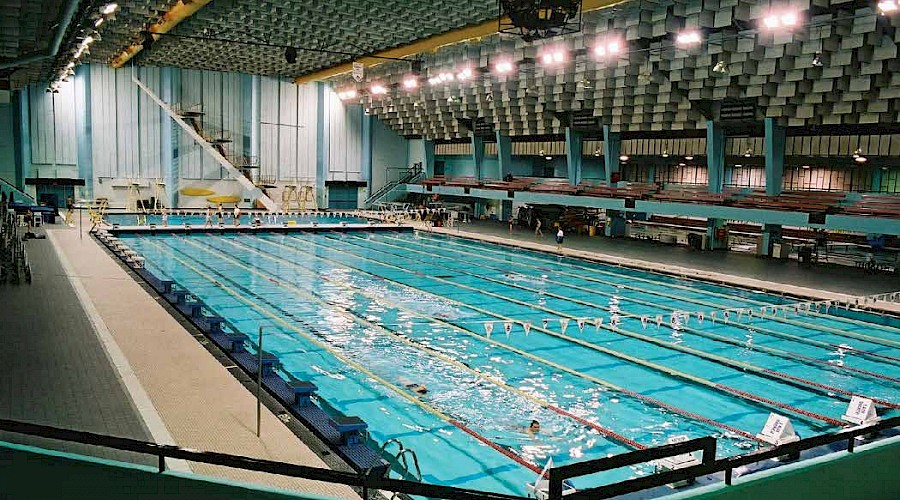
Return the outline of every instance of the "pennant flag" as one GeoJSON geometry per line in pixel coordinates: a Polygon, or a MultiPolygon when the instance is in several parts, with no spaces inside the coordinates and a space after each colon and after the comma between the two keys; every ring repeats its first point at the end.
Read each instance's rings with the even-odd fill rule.
{"type": "MultiPolygon", "coordinates": [[[[738,309],[737,312],[737,319],[739,322],[742,318],[744,311],[743,309],[738,309]]],[[[726,313],[726,319],[728,319],[727,312],[726,313]]]]}
{"type": "Polygon", "coordinates": [[[800,310],[800,306],[798,305],[794,305],[794,312],[798,314],[799,314],[800,310]]]}
{"type": "Polygon", "coordinates": [[[724,311],[723,314],[723,320],[726,322],[728,322],[730,318],[730,316],[729,311],[724,311]]]}
{"type": "Polygon", "coordinates": [[[674,312],[670,315],[669,322],[670,320],[670,325],[673,325],[677,323],[678,322],[678,318],[677,313],[674,313],[674,312]]]}
{"type": "Polygon", "coordinates": [[[545,318],[546,319],[542,319],[543,330],[544,329],[546,330],[549,324],[550,320],[545,318]]]}
{"type": "Polygon", "coordinates": [[[657,315],[655,319],[656,321],[657,328],[659,328],[660,327],[663,320],[663,316],[661,315],[657,315]]]}
{"type": "Polygon", "coordinates": [[[614,313],[611,317],[610,320],[610,324],[615,327],[619,327],[618,326],[620,322],[620,318],[619,315],[614,313]]]}
{"type": "Polygon", "coordinates": [[[494,323],[492,322],[484,322],[484,327],[487,337],[490,337],[494,327],[494,323]]]}
{"type": "Polygon", "coordinates": [[[806,304],[805,302],[803,308],[804,306],[805,311],[809,311],[810,309],[810,304],[808,301],[806,304]]]}
{"type": "Polygon", "coordinates": [[[747,309],[747,315],[749,321],[749,318],[753,317],[753,310],[750,308],[747,309]]]}
{"type": "Polygon", "coordinates": [[[695,313],[699,324],[702,325],[704,320],[704,313],[702,312],[698,312],[696,313],[695,313]]]}
{"type": "Polygon", "coordinates": [[[690,321],[690,317],[691,317],[690,313],[684,312],[680,314],[682,315],[681,316],[685,326],[689,325],[690,321]]]}
{"type": "Polygon", "coordinates": [[[765,316],[767,312],[767,308],[764,306],[762,307],[760,307],[760,316],[765,316]]]}
{"type": "Polygon", "coordinates": [[[828,313],[831,306],[831,302],[830,301],[825,303],[824,311],[826,314],[828,313]]]}
{"type": "Polygon", "coordinates": [[[511,321],[505,321],[504,324],[504,328],[506,336],[509,337],[510,334],[512,330],[513,324],[511,321]]]}
{"type": "Polygon", "coordinates": [[[603,323],[603,319],[602,317],[598,317],[594,319],[595,332],[599,333],[599,329],[600,329],[603,323]]]}
{"type": "Polygon", "coordinates": [[[532,324],[529,322],[523,322],[522,325],[524,331],[526,336],[528,336],[532,327],[532,324]]]}
{"type": "Polygon", "coordinates": [[[642,326],[645,330],[647,327],[647,320],[648,320],[647,316],[641,316],[640,319],[642,326]]]}
{"type": "Polygon", "coordinates": [[[570,321],[568,318],[560,318],[559,321],[562,334],[566,334],[565,333],[570,321]]]}
{"type": "Polygon", "coordinates": [[[585,325],[585,319],[583,318],[579,318],[576,320],[579,331],[579,333],[583,333],[585,325]]]}
{"type": "Polygon", "coordinates": [[[715,322],[717,318],[717,312],[713,311],[711,311],[710,314],[710,320],[711,322],[715,322]]]}

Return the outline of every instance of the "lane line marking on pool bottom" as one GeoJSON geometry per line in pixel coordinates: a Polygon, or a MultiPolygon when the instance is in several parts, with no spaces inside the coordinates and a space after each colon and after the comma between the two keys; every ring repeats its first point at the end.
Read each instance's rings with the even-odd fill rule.
{"type": "MultiPolygon", "coordinates": [[[[696,420],[750,439],[763,442],[753,434],[727,425],[689,411],[668,404],[623,388],[611,383],[580,372],[494,340],[466,329],[458,325],[444,321],[438,318],[428,318],[428,322],[435,322],[495,346],[501,348],[550,367],[615,391],[621,394],[675,413],[690,419],[696,420]]],[[[366,271],[354,268],[348,268],[345,264],[319,256],[304,255],[304,256],[338,264],[348,269],[383,280],[388,281],[398,286],[432,296],[447,302],[456,304],[461,307],[485,314],[490,314],[482,309],[417,289],[396,281],[376,275],[366,271]]],[[[383,301],[382,297],[372,295],[359,288],[341,282],[329,281],[333,283],[353,291],[371,299],[383,301]]],[[[295,253],[299,253],[296,249],[267,239],[257,238],[259,242],[284,248],[295,253]]],[[[394,303],[389,303],[394,307],[408,313],[425,317],[417,312],[394,303]]],[[[293,267],[306,270],[311,275],[320,276],[314,272],[293,262],[287,262],[293,267]]],[[[235,243],[231,244],[253,249],[262,254],[269,254],[259,249],[235,243]]]]}
{"type": "MultiPolygon", "coordinates": [[[[232,296],[287,328],[294,331],[341,361],[376,381],[427,412],[471,435],[483,443],[498,451],[521,465],[538,474],[542,474],[542,469],[536,465],[529,462],[520,456],[464,426],[439,410],[423,402],[409,394],[404,390],[385,380],[354,361],[337,352],[324,343],[316,339],[300,329],[268,311],[215,279],[156,243],[146,238],[147,243],[161,251],[169,254],[172,258],[232,296]]],[[[144,239],[141,235],[137,237],[144,239]]]]}
{"type": "MultiPolygon", "coordinates": [[[[743,399],[747,399],[761,404],[788,410],[800,415],[825,422],[838,427],[843,426],[843,421],[815,413],[753,394],[742,391],[693,375],[660,365],[579,339],[565,336],[535,325],[531,330],[541,332],[593,350],[607,354],[659,372],[666,373],[674,377],[735,395],[743,399]]],[[[462,288],[510,302],[532,307],[533,305],[494,293],[481,290],[477,288],[457,283],[434,276],[429,276],[419,273],[424,277],[447,283],[458,288],[462,288]]],[[[496,313],[489,313],[503,321],[517,322],[513,319],[496,313]]],[[[389,265],[409,273],[410,271],[402,267],[389,265]]],[[[608,325],[601,325],[604,329],[609,330],[608,325]]],[[[349,245],[364,248],[356,245],[344,243],[349,245]]],[[[350,253],[359,258],[366,258],[350,253]]],[[[329,239],[333,241],[339,240],[329,239]]]]}
{"type": "MultiPolygon", "coordinates": [[[[422,345],[403,336],[381,325],[375,324],[352,313],[335,309],[338,314],[361,326],[379,331],[415,349],[432,355],[460,369],[492,383],[498,387],[521,397],[544,408],[576,421],[595,430],[602,435],[634,449],[646,449],[646,446],[622,435],[604,426],[580,417],[545,400],[511,386],[491,375],[477,370],[468,365],[427,346],[422,345]]],[[[238,266],[261,277],[269,276],[250,267],[246,261],[225,252],[200,245],[185,239],[185,242],[208,253],[215,251],[238,266]]],[[[270,280],[280,287],[287,288],[322,305],[334,307],[335,305],[301,289],[293,284],[270,280]]],[[[269,256],[258,250],[248,247],[244,247],[277,262],[284,262],[284,260],[269,256]]],[[[218,241],[228,242],[235,246],[239,245],[219,237],[218,241]]],[[[331,283],[335,282],[326,277],[322,277],[323,281],[331,283]]]]}

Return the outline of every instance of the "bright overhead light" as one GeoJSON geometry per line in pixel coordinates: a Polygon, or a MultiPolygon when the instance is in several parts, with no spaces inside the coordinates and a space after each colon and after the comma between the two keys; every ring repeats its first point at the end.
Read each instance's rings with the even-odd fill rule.
{"type": "Polygon", "coordinates": [[[415,77],[411,76],[407,76],[403,81],[403,85],[407,90],[411,90],[417,88],[418,86],[418,81],[415,77]]]}
{"type": "Polygon", "coordinates": [[[820,53],[816,53],[811,63],[813,67],[822,67],[824,64],[821,57],[820,53]]]}
{"type": "Polygon", "coordinates": [[[752,155],[752,150],[753,149],[749,148],[745,150],[744,157],[751,157],[752,155]]]}
{"type": "Polygon", "coordinates": [[[741,168],[744,166],[741,164],[735,164],[734,167],[737,168],[741,168]]]}
{"type": "Polygon", "coordinates": [[[795,26],[798,22],[798,17],[796,12],[789,12],[782,14],[780,19],[783,26],[795,26]]]}
{"type": "Polygon", "coordinates": [[[810,166],[808,165],[802,165],[801,168],[804,169],[810,169],[810,166]]]}
{"type": "Polygon", "coordinates": [[[506,60],[497,62],[494,68],[497,73],[502,74],[510,73],[513,69],[513,65],[512,62],[506,60]]]}
{"type": "Polygon", "coordinates": [[[551,156],[545,156],[545,160],[550,161],[554,158],[551,156]]]}
{"type": "Polygon", "coordinates": [[[694,157],[692,156],[685,156],[685,160],[688,160],[689,161],[694,159],[694,157]]]}
{"type": "Polygon", "coordinates": [[[602,155],[602,153],[600,149],[598,149],[594,151],[593,155],[596,157],[598,157],[602,155]]]}
{"type": "Polygon", "coordinates": [[[561,49],[552,49],[545,52],[541,55],[541,62],[546,65],[556,65],[565,62],[566,58],[566,53],[561,49]]]}
{"type": "Polygon", "coordinates": [[[667,149],[665,150],[664,150],[661,156],[664,158],[668,158],[669,157],[669,153],[667,149]]]}
{"type": "Polygon", "coordinates": [[[594,47],[594,54],[598,57],[604,57],[618,54],[621,50],[621,43],[617,40],[607,40],[599,40],[594,47]]]}
{"type": "Polygon", "coordinates": [[[701,42],[701,36],[699,32],[695,31],[684,31],[686,32],[679,33],[676,38],[676,44],[683,46],[693,45],[701,42]]]}
{"type": "Polygon", "coordinates": [[[370,92],[374,95],[382,95],[387,93],[387,89],[384,85],[378,83],[374,84],[370,87],[370,92]]]}
{"type": "Polygon", "coordinates": [[[763,17],[762,23],[763,27],[772,30],[780,28],[791,28],[797,26],[799,23],[799,17],[797,11],[786,11],[782,12],[772,12],[763,17]]]}
{"type": "Polygon", "coordinates": [[[687,166],[686,165],[686,164],[682,162],[681,162],[677,165],[681,167],[687,166]]]}
{"type": "Polygon", "coordinates": [[[118,8],[119,7],[117,3],[108,3],[101,7],[100,12],[101,14],[105,15],[109,15],[114,13],[118,8]]]}
{"type": "Polygon", "coordinates": [[[898,3],[894,0],[885,0],[878,3],[878,7],[882,14],[886,13],[898,11],[898,3]]]}
{"type": "Polygon", "coordinates": [[[438,77],[441,82],[445,82],[454,80],[455,76],[451,73],[445,72],[443,72],[438,75],[438,77]]]}
{"type": "Polygon", "coordinates": [[[867,158],[863,156],[859,156],[854,158],[854,160],[858,163],[863,163],[867,162],[867,158]]]}
{"type": "Polygon", "coordinates": [[[105,18],[101,17],[97,19],[94,24],[95,28],[96,28],[102,25],[105,20],[105,18]]]}
{"type": "Polygon", "coordinates": [[[716,63],[712,69],[712,72],[717,74],[724,75],[728,73],[728,68],[727,64],[723,61],[722,62],[721,60],[716,63]]]}
{"type": "Polygon", "coordinates": [[[347,100],[355,98],[357,95],[357,93],[355,89],[345,89],[347,90],[339,91],[337,95],[338,95],[339,99],[343,100],[347,100]]]}
{"type": "Polygon", "coordinates": [[[438,84],[442,82],[441,81],[439,77],[433,77],[428,79],[428,83],[433,86],[438,84]]]}
{"type": "Polygon", "coordinates": [[[629,160],[629,156],[624,154],[619,157],[619,159],[620,161],[625,162],[629,160]]]}
{"type": "Polygon", "coordinates": [[[463,81],[461,80],[466,80],[470,79],[473,75],[473,72],[471,68],[466,67],[459,71],[456,76],[457,79],[463,81]]]}

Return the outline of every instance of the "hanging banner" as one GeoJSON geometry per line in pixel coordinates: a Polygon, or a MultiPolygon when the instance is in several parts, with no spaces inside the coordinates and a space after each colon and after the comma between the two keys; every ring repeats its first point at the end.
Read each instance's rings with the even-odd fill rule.
{"type": "Polygon", "coordinates": [[[580,318],[576,320],[579,331],[579,333],[583,333],[585,325],[585,320],[584,318],[580,318]]]}
{"type": "Polygon", "coordinates": [[[363,82],[365,72],[365,68],[364,64],[357,62],[352,62],[352,75],[353,79],[357,82],[363,82]]]}
{"type": "Polygon", "coordinates": [[[492,322],[486,322],[484,323],[484,327],[487,337],[489,338],[492,332],[494,327],[494,323],[492,322]]]}
{"type": "Polygon", "coordinates": [[[560,318],[559,320],[561,332],[561,334],[565,334],[570,321],[568,318],[560,318]]]}
{"type": "Polygon", "coordinates": [[[533,325],[529,322],[523,322],[522,325],[525,335],[528,336],[531,330],[532,326],[533,325]]]}
{"type": "Polygon", "coordinates": [[[509,337],[513,327],[513,323],[510,321],[505,321],[504,324],[504,328],[506,336],[509,337]]]}

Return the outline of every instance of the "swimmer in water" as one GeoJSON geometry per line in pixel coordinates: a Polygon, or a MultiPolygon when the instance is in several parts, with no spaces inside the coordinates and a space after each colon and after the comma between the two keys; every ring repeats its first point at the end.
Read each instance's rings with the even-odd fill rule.
{"type": "Polygon", "coordinates": [[[539,434],[541,430],[541,426],[538,420],[532,420],[526,430],[526,432],[532,435],[534,435],[539,434]]]}
{"type": "Polygon", "coordinates": [[[428,390],[426,386],[421,384],[414,383],[410,383],[405,385],[409,389],[419,395],[423,395],[427,394],[428,390]]]}

